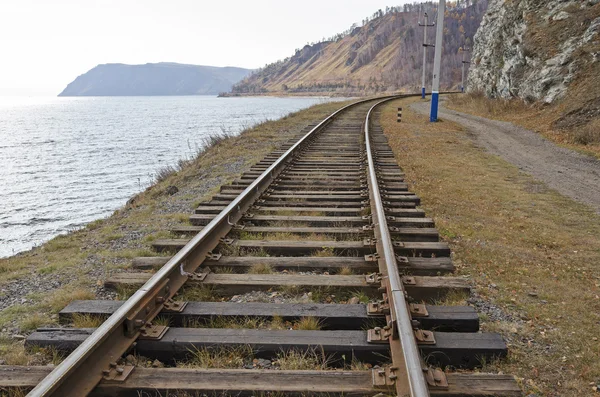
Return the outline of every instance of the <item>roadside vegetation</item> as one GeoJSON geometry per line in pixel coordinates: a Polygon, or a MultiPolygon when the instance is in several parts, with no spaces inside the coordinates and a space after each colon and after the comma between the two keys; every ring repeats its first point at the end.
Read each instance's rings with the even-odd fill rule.
{"type": "MultiPolygon", "coordinates": [[[[181,224],[199,203],[209,198],[222,185],[232,180],[275,148],[311,124],[315,124],[346,103],[336,102],[320,104],[273,121],[268,121],[247,130],[237,137],[222,136],[210,138],[210,148],[200,151],[195,158],[183,160],[178,166],[157,172],[157,183],[131,199],[110,217],[92,222],[82,229],[56,238],[30,251],[0,260],[0,359],[7,364],[35,362],[35,358],[24,351],[22,341],[28,332],[40,326],[53,326],[58,324],[58,312],[74,299],[125,299],[133,292],[125,289],[116,293],[104,290],[103,281],[113,273],[123,271],[129,267],[133,257],[160,255],[151,249],[151,242],[158,238],[167,237],[169,228],[181,224]]],[[[213,298],[210,290],[201,291],[183,291],[193,300],[213,298]]],[[[93,319],[79,318],[76,322],[94,324],[93,319]]]]}
{"type": "Polygon", "coordinates": [[[565,114],[565,102],[556,105],[534,104],[529,104],[520,99],[490,99],[480,92],[474,92],[461,95],[452,96],[446,103],[448,108],[459,111],[497,120],[508,121],[537,132],[556,143],[581,152],[600,158],[600,118],[595,115],[600,104],[599,99],[582,107],[580,112],[565,114]]]}
{"type": "MultiPolygon", "coordinates": [[[[433,217],[443,239],[450,244],[458,276],[468,278],[474,286],[474,294],[468,300],[480,313],[483,330],[500,332],[510,347],[508,360],[487,364],[484,370],[515,374],[527,396],[530,392],[540,396],[573,396],[592,395],[600,380],[600,344],[598,332],[600,319],[600,217],[587,207],[560,195],[503,160],[478,148],[460,126],[446,120],[434,123],[410,110],[409,103],[421,100],[413,98],[389,103],[382,113],[382,125],[412,191],[420,196],[427,215],[433,217]],[[399,105],[405,109],[401,123],[396,123],[396,109],[399,105]]],[[[470,105],[468,111],[490,117],[495,112],[512,115],[510,120],[520,119],[522,123],[535,112],[546,112],[541,109],[520,112],[513,104],[497,102],[489,107],[484,100],[467,96],[461,99],[470,105]]],[[[468,110],[463,102],[461,111],[468,110]]]]}

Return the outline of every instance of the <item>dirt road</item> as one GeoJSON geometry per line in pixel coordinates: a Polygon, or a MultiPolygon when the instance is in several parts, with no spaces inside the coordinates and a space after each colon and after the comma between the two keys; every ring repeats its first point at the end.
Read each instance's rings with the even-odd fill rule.
{"type": "MultiPolygon", "coordinates": [[[[564,195],[594,208],[596,212],[600,213],[600,161],[596,159],[559,146],[545,139],[539,134],[507,122],[492,120],[447,109],[442,106],[440,110],[440,117],[461,124],[470,133],[477,144],[483,147],[489,152],[499,156],[564,195]]],[[[429,114],[429,103],[414,103],[411,108],[420,113],[429,114]]]]}

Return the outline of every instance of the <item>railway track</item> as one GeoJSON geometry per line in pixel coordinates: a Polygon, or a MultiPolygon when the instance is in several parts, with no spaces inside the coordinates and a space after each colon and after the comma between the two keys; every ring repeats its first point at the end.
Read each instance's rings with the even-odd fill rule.
{"type": "Polygon", "coordinates": [[[419,198],[410,192],[378,122],[381,99],[358,102],[342,109],[273,152],[194,211],[189,224],[172,229],[172,238],[153,242],[156,249],[173,255],[134,259],[132,272],[116,274],[105,282],[108,288],[137,289],[127,301],[74,301],[59,314],[67,324],[78,316],[106,319],[96,328],[39,329],[28,337],[27,344],[71,352],[57,367],[0,367],[0,386],[30,389],[31,396],[132,395],[340,395],[479,396],[490,395],[517,396],[521,393],[512,376],[481,374],[471,371],[485,362],[505,356],[508,349],[499,334],[479,332],[479,317],[472,307],[443,305],[447,296],[468,293],[470,287],[463,279],[452,277],[453,267],[448,246],[440,240],[433,221],[419,208],[419,198]]]}

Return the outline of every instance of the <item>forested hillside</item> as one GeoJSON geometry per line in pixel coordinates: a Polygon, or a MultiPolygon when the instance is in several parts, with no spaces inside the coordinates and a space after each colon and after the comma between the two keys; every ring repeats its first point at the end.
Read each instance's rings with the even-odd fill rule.
{"type": "MultiPolygon", "coordinates": [[[[256,71],[233,87],[233,92],[245,94],[262,93],[315,93],[364,94],[400,90],[417,90],[421,87],[423,30],[419,25],[423,12],[428,12],[430,22],[435,21],[437,2],[407,4],[401,7],[388,7],[384,10],[379,10],[370,17],[363,20],[361,25],[354,24],[346,31],[316,43],[307,44],[304,48],[296,50],[293,56],[268,65],[256,71]]],[[[474,35],[487,8],[487,0],[459,0],[447,3],[444,32],[443,63],[441,78],[442,89],[455,88],[460,84],[462,59],[461,47],[470,47],[474,35]]],[[[434,50],[430,47],[428,54],[427,84],[430,88],[434,50]]],[[[435,44],[435,28],[428,28],[428,43],[435,44]]]]}

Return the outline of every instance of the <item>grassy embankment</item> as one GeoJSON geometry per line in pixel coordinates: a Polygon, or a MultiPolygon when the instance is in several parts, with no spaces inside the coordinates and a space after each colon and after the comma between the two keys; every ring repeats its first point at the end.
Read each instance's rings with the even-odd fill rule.
{"type": "MultiPolygon", "coordinates": [[[[579,104],[582,108],[581,114],[569,114],[569,107],[575,107],[570,101],[562,101],[555,105],[527,104],[519,99],[506,100],[502,99],[489,99],[481,93],[470,93],[465,95],[455,96],[446,102],[446,106],[451,109],[487,118],[510,122],[541,134],[545,137],[558,144],[574,150],[600,158],[600,118],[596,116],[590,105],[579,104]]],[[[596,100],[596,106],[600,106],[600,101],[596,100]]]]}
{"type": "Polygon", "coordinates": [[[24,334],[41,326],[51,326],[56,324],[58,318],[57,313],[73,299],[93,299],[104,294],[101,287],[105,278],[112,273],[125,270],[133,257],[159,255],[150,249],[151,242],[158,238],[169,237],[169,227],[186,221],[197,205],[218,191],[219,186],[230,181],[275,148],[308,125],[316,123],[345,103],[338,102],[317,105],[305,110],[291,114],[279,120],[265,122],[244,132],[240,136],[222,140],[196,158],[181,163],[177,169],[159,173],[160,181],[135,197],[132,203],[118,210],[108,218],[90,223],[86,228],[58,237],[35,249],[6,259],[0,259],[0,288],[21,283],[17,292],[22,294],[16,302],[0,312],[0,323],[5,330],[0,335],[0,360],[7,364],[21,365],[48,362],[53,357],[42,357],[34,352],[26,352],[21,341],[14,338],[13,334],[24,334]],[[167,193],[168,186],[176,186],[180,191],[172,196],[167,193]],[[32,280],[36,280],[39,286],[35,286],[32,280]]]}
{"type": "Polygon", "coordinates": [[[593,387],[600,382],[600,345],[598,331],[600,324],[600,217],[590,209],[558,194],[506,162],[477,148],[460,126],[447,121],[431,124],[426,117],[410,110],[408,103],[419,99],[390,102],[382,114],[382,124],[411,189],[421,196],[425,212],[434,218],[444,240],[451,244],[458,276],[467,277],[472,283],[475,291],[489,306],[501,309],[503,321],[488,321],[489,314],[481,313],[483,330],[501,332],[510,345],[509,360],[488,364],[485,369],[515,374],[526,392],[547,396],[578,396],[594,394],[593,387]],[[396,109],[400,105],[405,109],[402,123],[396,123],[396,109]]]}

